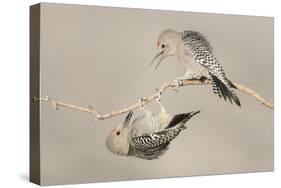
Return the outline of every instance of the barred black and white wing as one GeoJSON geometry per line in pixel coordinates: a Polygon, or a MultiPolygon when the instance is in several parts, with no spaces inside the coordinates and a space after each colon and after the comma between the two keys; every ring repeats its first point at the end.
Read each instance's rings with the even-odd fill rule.
{"type": "Polygon", "coordinates": [[[212,83],[213,88],[213,92],[219,96],[224,98],[224,100],[229,100],[232,104],[232,100],[239,106],[241,106],[240,102],[238,98],[234,92],[232,88],[236,88],[233,83],[226,78],[224,71],[222,67],[214,56],[212,52],[212,48],[207,40],[203,35],[198,32],[194,31],[184,31],[182,34],[182,39],[185,43],[185,45],[188,51],[192,54],[193,60],[196,63],[198,63],[207,69],[210,75],[212,83]]]}
{"type": "Polygon", "coordinates": [[[132,138],[132,147],[130,147],[129,155],[133,155],[137,157],[150,160],[155,159],[159,157],[167,151],[168,147],[167,147],[172,140],[177,137],[183,128],[181,129],[168,130],[150,134],[143,135],[138,137],[132,138]]]}
{"type": "Polygon", "coordinates": [[[175,115],[166,128],[162,131],[161,131],[154,133],[148,134],[144,134],[144,135],[132,138],[132,141],[131,146],[129,150],[129,155],[149,160],[156,159],[168,150],[168,146],[172,140],[176,138],[180,133],[180,132],[186,128],[184,125],[192,116],[200,112],[198,111],[189,113],[175,115]]]}

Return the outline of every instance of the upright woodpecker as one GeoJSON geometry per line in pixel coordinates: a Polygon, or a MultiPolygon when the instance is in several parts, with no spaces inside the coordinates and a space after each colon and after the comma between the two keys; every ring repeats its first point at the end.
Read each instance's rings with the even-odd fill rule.
{"type": "Polygon", "coordinates": [[[157,47],[159,51],[154,58],[151,63],[151,65],[158,59],[155,69],[158,67],[162,60],[169,56],[176,56],[179,60],[184,66],[186,72],[184,76],[176,79],[179,88],[180,84],[180,81],[187,79],[199,79],[203,77],[209,79],[212,83],[214,93],[223,98],[227,101],[227,99],[232,103],[233,100],[238,106],[241,106],[240,102],[233,90],[233,88],[236,88],[234,84],[229,80],[228,80],[222,67],[219,63],[217,59],[213,54],[212,48],[210,44],[206,38],[201,34],[199,32],[188,30],[182,32],[178,32],[174,30],[169,29],[162,32],[158,38],[157,47]]]}

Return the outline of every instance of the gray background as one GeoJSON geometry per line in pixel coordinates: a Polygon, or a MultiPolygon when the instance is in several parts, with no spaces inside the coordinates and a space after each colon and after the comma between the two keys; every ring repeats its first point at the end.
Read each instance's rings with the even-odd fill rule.
{"type": "MultiPolygon", "coordinates": [[[[197,30],[206,35],[214,48],[214,52],[223,66],[230,80],[246,84],[268,99],[273,101],[273,18],[208,14],[167,11],[115,8],[54,4],[41,4],[41,96],[47,95],[53,99],[83,106],[91,104],[104,113],[135,103],[139,97],[151,95],[155,88],[159,87],[164,83],[184,74],[183,66],[173,57],[166,59],[156,72],[148,65],[156,52],[156,44],[158,36],[162,30],[170,28],[180,31],[187,29],[197,30]]],[[[189,86],[180,89],[180,92],[168,91],[162,98],[163,103],[171,114],[201,110],[201,114],[189,121],[190,128],[185,131],[172,143],[168,152],[158,160],[151,161],[115,156],[105,148],[105,139],[111,130],[123,121],[125,115],[97,122],[90,114],[67,109],[55,110],[52,106],[42,103],[41,108],[41,174],[42,184],[59,184],[166,177],[232,173],[263,171],[273,171],[273,111],[261,105],[252,98],[237,91],[242,104],[242,108],[227,103],[213,94],[210,86],[189,86]]],[[[155,112],[159,110],[157,105],[151,103],[147,108],[155,112]]],[[[136,110],[136,114],[142,113],[136,110]]]]}

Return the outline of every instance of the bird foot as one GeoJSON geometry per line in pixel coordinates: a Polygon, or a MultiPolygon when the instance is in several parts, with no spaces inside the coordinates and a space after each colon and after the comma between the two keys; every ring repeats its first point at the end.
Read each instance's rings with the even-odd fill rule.
{"type": "Polygon", "coordinates": [[[204,76],[196,74],[193,74],[189,77],[192,77],[188,80],[202,80],[200,79],[204,77],[204,76]]]}
{"type": "Polygon", "coordinates": [[[156,90],[156,94],[157,96],[155,100],[157,101],[155,102],[160,102],[161,100],[161,94],[162,94],[159,89],[154,89],[156,90]]]}
{"type": "Polygon", "coordinates": [[[160,109],[162,114],[166,114],[166,110],[161,102],[161,93],[158,88],[157,90],[156,88],[157,95],[156,102],[160,105],[160,109]]]}
{"type": "Polygon", "coordinates": [[[195,74],[186,73],[184,76],[180,77],[179,77],[173,80],[176,82],[176,87],[174,89],[175,91],[179,91],[177,90],[182,86],[183,86],[184,83],[182,83],[186,80],[199,80],[204,83],[208,83],[207,82],[208,79],[205,77],[201,75],[195,74]]]}
{"type": "Polygon", "coordinates": [[[144,110],[145,104],[146,99],[142,97],[139,98],[139,102],[142,110],[143,108],[144,110]]]}
{"type": "Polygon", "coordinates": [[[209,79],[203,76],[199,79],[202,83],[207,84],[208,84],[209,79]]]}

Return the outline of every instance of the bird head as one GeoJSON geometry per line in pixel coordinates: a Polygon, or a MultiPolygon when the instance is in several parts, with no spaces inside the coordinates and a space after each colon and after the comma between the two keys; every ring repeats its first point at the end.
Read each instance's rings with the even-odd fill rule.
{"type": "Polygon", "coordinates": [[[127,155],[129,151],[129,139],[128,135],[130,131],[130,127],[129,126],[131,118],[133,114],[133,113],[131,110],[126,117],[123,123],[123,124],[120,125],[113,129],[109,135],[106,140],[106,145],[109,151],[110,151],[115,154],[120,155],[127,155]]]}
{"type": "Polygon", "coordinates": [[[174,30],[168,29],[169,30],[165,30],[159,35],[156,47],[158,51],[158,52],[153,59],[150,65],[153,65],[154,62],[157,61],[157,63],[154,69],[157,69],[160,64],[166,57],[176,55],[177,49],[178,44],[181,39],[181,34],[178,32],[174,30]]]}

